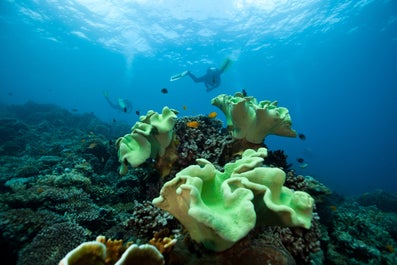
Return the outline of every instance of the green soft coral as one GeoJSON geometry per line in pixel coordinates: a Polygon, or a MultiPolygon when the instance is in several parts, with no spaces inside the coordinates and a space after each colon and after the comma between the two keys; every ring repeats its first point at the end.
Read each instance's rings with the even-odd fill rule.
{"type": "Polygon", "coordinates": [[[198,165],[190,166],[177,173],[175,178],[164,184],[159,197],[154,199],[152,203],[169,212],[179,220],[189,232],[192,238],[201,243],[209,249],[216,251],[222,251],[230,248],[233,244],[247,235],[249,231],[257,225],[266,224],[310,228],[314,201],[310,195],[304,192],[297,191],[295,192],[283,186],[285,179],[285,174],[280,168],[262,167],[263,159],[267,154],[266,148],[260,148],[256,151],[249,149],[244,152],[241,159],[225,165],[224,172],[220,172],[208,161],[204,159],[197,159],[198,165]]]}
{"type": "Polygon", "coordinates": [[[171,144],[174,138],[174,133],[173,129],[177,118],[177,111],[171,109],[165,106],[160,114],[151,110],[144,116],[140,116],[140,121],[136,122],[131,129],[131,133],[119,138],[116,142],[116,145],[118,149],[118,156],[121,163],[119,173],[124,176],[128,170],[128,165],[135,167],[139,166],[149,158],[157,159],[165,156],[167,149],[171,144]]]}
{"type": "Polygon", "coordinates": [[[254,97],[245,97],[240,93],[236,93],[234,96],[222,94],[212,99],[211,103],[215,106],[219,107],[226,116],[226,119],[228,127],[232,132],[232,136],[236,139],[244,139],[251,143],[260,144],[267,135],[271,134],[290,137],[296,137],[296,131],[291,128],[292,122],[287,108],[277,106],[277,101],[262,101],[258,102],[254,97]]]}

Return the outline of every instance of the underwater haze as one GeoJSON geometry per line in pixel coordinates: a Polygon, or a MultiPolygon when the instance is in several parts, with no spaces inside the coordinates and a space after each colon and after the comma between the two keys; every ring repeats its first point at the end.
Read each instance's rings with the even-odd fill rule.
{"type": "Polygon", "coordinates": [[[211,104],[211,99],[223,93],[232,95],[242,89],[259,100],[278,101],[278,105],[289,109],[295,131],[305,135],[306,139],[268,136],[265,143],[273,149],[283,149],[300,174],[313,176],[338,193],[350,195],[381,189],[393,192],[397,191],[396,135],[397,95],[397,2],[392,0],[347,0],[275,1],[257,0],[147,1],[143,0],[117,1],[73,0],[23,1],[1,0],[0,5],[0,98],[2,104],[50,103],[78,113],[93,113],[105,122],[124,121],[132,126],[139,118],[136,112],[144,114],[149,110],[160,111],[165,106],[178,110],[179,116],[205,114],[216,111],[219,118],[225,121],[224,115],[211,104]],[[233,61],[231,65],[221,76],[222,84],[208,93],[203,83],[194,83],[188,76],[170,83],[170,77],[186,70],[198,75],[204,74],[208,67],[219,67],[227,58],[233,61]],[[114,110],[104,98],[105,90],[113,103],[119,98],[128,99],[133,109],[126,111],[114,110]],[[298,166],[297,158],[303,158],[308,165],[305,169],[298,166]]]}

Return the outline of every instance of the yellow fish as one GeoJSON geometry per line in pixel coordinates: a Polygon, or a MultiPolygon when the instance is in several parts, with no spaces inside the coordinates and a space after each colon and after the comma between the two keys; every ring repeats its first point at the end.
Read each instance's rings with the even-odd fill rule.
{"type": "Polygon", "coordinates": [[[182,106],[183,110],[187,110],[187,106],[185,105],[182,106]]]}
{"type": "Polygon", "coordinates": [[[187,126],[191,128],[196,128],[200,126],[198,125],[200,125],[198,121],[190,121],[186,123],[187,126]]]}
{"type": "Polygon", "coordinates": [[[212,112],[208,114],[208,118],[211,118],[212,119],[217,117],[217,112],[213,111],[215,112],[212,112]]]}

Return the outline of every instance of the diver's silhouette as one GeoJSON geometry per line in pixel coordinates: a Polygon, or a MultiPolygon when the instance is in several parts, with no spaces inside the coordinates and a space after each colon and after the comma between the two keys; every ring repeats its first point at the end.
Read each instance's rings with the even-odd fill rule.
{"type": "Polygon", "coordinates": [[[219,69],[215,67],[209,67],[207,70],[206,74],[200,77],[198,77],[193,74],[189,71],[185,71],[179,74],[172,76],[171,77],[170,81],[175,81],[187,75],[188,76],[195,82],[197,83],[202,82],[204,83],[206,87],[206,91],[208,92],[220,86],[221,82],[221,74],[226,70],[227,70],[231,63],[231,59],[226,59],[222,65],[219,69]]]}
{"type": "Polygon", "coordinates": [[[120,110],[125,113],[133,111],[132,110],[132,106],[131,102],[127,99],[118,98],[118,104],[112,102],[109,98],[108,91],[103,91],[103,94],[105,98],[108,103],[113,109],[120,110]]]}

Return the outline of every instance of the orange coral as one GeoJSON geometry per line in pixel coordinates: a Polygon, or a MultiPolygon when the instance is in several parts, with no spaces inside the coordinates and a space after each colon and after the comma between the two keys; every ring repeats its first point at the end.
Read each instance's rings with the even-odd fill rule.
{"type": "Polygon", "coordinates": [[[98,236],[95,241],[102,243],[106,245],[106,254],[105,263],[108,265],[112,265],[116,263],[120,258],[125,251],[132,243],[130,243],[130,242],[125,245],[124,245],[122,240],[115,240],[107,239],[103,236],[98,236]]]}
{"type": "Polygon", "coordinates": [[[154,236],[148,243],[156,247],[162,254],[171,252],[172,249],[175,244],[176,244],[177,240],[175,239],[173,239],[167,236],[164,236],[164,231],[159,231],[161,232],[156,232],[154,236]]]}

